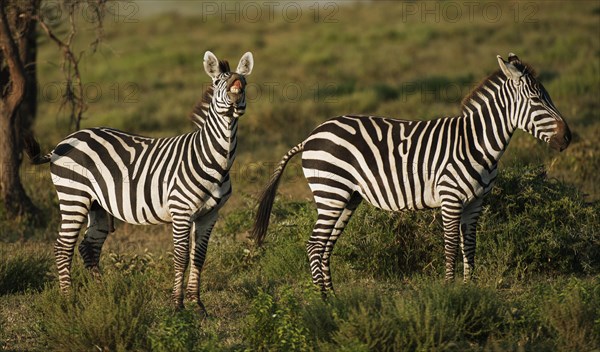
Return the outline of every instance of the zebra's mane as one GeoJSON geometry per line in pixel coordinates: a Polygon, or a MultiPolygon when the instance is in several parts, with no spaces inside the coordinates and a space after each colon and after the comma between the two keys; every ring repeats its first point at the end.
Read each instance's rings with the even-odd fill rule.
{"type": "MultiPolygon", "coordinates": [[[[477,95],[479,91],[491,81],[495,81],[499,77],[506,78],[503,72],[498,68],[497,70],[485,78],[478,84],[462,99],[461,104],[461,110],[465,108],[471,100],[473,98],[477,95]]],[[[534,77],[536,76],[536,72],[529,64],[523,63],[520,61],[513,61],[512,64],[524,74],[528,74],[534,77]]]]}
{"type": "MultiPolygon", "coordinates": [[[[195,105],[190,115],[190,118],[199,129],[201,129],[208,116],[208,110],[213,98],[214,90],[212,83],[203,93],[201,98],[195,105]]],[[[224,60],[219,62],[219,68],[221,72],[226,73],[230,72],[230,67],[228,61],[224,60]]]]}

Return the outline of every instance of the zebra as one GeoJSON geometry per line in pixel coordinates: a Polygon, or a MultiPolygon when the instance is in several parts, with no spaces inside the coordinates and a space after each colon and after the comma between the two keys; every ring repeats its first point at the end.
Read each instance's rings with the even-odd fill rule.
{"type": "Polygon", "coordinates": [[[266,236],[271,210],[281,176],[289,160],[301,151],[303,173],[312,192],[317,209],[317,219],[306,247],[313,282],[324,294],[333,289],[330,268],[330,258],[335,244],[362,199],[381,209],[392,211],[440,208],[444,232],[445,266],[445,281],[453,281],[458,246],[462,251],[464,265],[463,280],[469,281],[473,272],[476,241],[476,224],[482,208],[482,199],[491,190],[497,175],[498,162],[516,129],[520,129],[547,143],[554,149],[562,152],[571,142],[571,133],[566,123],[530,66],[524,63],[514,54],[510,52],[507,62],[498,54],[499,69],[481,82],[461,103],[462,113],[455,117],[444,117],[428,121],[414,121],[372,116],[349,115],[336,117],[321,124],[304,140],[287,152],[276,168],[260,198],[252,236],[259,246],[266,236]]]}
{"type": "Polygon", "coordinates": [[[40,156],[39,146],[32,137],[27,142],[28,152],[34,164],[50,163],[52,179],[58,195],[61,223],[54,249],[59,276],[59,286],[62,292],[69,293],[71,284],[71,265],[74,249],[83,223],[87,220],[87,230],[78,248],[86,267],[98,276],[100,252],[108,233],[114,230],[110,220],[113,216],[127,223],[147,225],[172,223],[175,277],[172,298],[177,308],[183,308],[183,293],[184,275],[191,257],[192,262],[186,291],[188,298],[197,303],[203,313],[207,313],[200,297],[199,277],[204,262],[210,235],[220,209],[230,197],[232,190],[229,172],[236,156],[238,119],[245,113],[246,103],[245,91],[246,79],[253,69],[254,61],[252,53],[248,52],[242,56],[235,72],[231,72],[228,61],[219,61],[212,52],[206,51],[203,66],[212,81],[190,115],[197,128],[194,132],[168,138],[149,138],[105,127],[84,129],[71,134],[62,141],[48,155],[40,156]],[[189,239],[192,226],[195,230],[195,238],[189,239]],[[190,241],[195,243],[190,256],[190,241]]]}

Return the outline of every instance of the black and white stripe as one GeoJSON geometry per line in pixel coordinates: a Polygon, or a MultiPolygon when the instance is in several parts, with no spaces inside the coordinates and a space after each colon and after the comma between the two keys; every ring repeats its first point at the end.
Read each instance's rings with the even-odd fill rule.
{"type": "Polygon", "coordinates": [[[86,266],[97,274],[101,248],[111,228],[109,220],[111,216],[132,224],[149,224],[172,223],[173,231],[175,275],[173,298],[178,307],[183,306],[183,277],[190,258],[190,230],[195,227],[195,245],[187,290],[188,296],[203,308],[199,295],[199,277],[204,261],[210,234],[217,218],[217,213],[231,195],[231,183],[229,174],[236,152],[238,119],[245,111],[245,77],[251,73],[253,66],[252,53],[244,53],[235,72],[231,72],[227,61],[220,61],[210,52],[205,52],[204,66],[213,83],[193,111],[192,119],[199,129],[191,133],[169,138],[147,138],[108,128],[91,128],[76,132],[65,138],[49,155],[33,158],[34,163],[50,162],[52,179],[57,191],[62,219],[55,250],[61,290],[67,291],[71,283],[70,271],[73,252],[81,228],[87,219],[88,225],[85,236],[78,248],[86,266]]]}
{"type": "Polygon", "coordinates": [[[463,102],[461,115],[426,121],[411,121],[369,116],[342,116],[334,118],[318,126],[309,137],[287,153],[274,173],[260,201],[253,235],[260,244],[266,234],[271,209],[279,180],[288,161],[296,154],[302,152],[302,167],[317,206],[318,217],[307,246],[313,282],[324,291],[332,289],[329,261],[334,245],[359,203],[364,199],[378,208],[393,211],[412,209],[441,208],[444,229],[446,280],[452,280],[459,246],[462,250],[464,265],[464,279],[469,280],[474,266],[476,223],[481,210],[482,197],[489,192],[497,175],[498,161],[506,148],[514,131],[519,128],[550,144],[554,148],[562,151],[570,144],[570,130],[541,84],[537,82],[529,66],[522,63],[514,54],[510,54],[508,63],[498,56],[499,70],[484,80],[463,102]]]}

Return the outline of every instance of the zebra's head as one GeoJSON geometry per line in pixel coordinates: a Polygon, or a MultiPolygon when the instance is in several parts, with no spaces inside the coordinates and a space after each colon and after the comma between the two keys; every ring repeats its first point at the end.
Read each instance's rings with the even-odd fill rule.
{"type": "Polygon", "coordinates": [[[212,78],[213,84],[212,88],[213,92],[213,100],[219,112],[233,118],[237,118],[244,114],[246,105],[245,95],[246,87],[246,81],[245,76],[250,75],[253,68],[253,56],[251,52],[247,52],[242,56],[235,72],[230,72],[229,62],[225,61],[219,61],[215,55],[211,52],[207,51],[204,57],[204,67],[208,75],[212,78]]]}
{"type": "Polygon", "coordinates": [[[515,54],[510,53],[506,62],[499,54],[497,58],[501,71],[507,78],[505,84],[505,91],[508,95],[506,100],[512,100],[512,113],[510,117],[517,127],[548,143],[553,149],[561,151],[567,148],[571,141],[571,134],[570,129],[558,110],[554,105],[548,93],[541,83],[537,81],[534,74],[529,66],[522,63],[515,54]]]}

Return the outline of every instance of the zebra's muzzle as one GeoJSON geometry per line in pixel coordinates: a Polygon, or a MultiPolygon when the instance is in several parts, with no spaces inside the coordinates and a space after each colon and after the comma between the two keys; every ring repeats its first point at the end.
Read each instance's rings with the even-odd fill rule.
{"type": "Polygon", "coordinates": [[[235,80],[230,89],[230,92],[236,94],[240,94],[242,91],[242,82],[239,80],[235,80]]]}
{"type": "Polygon", "coordinates": [[[566,149],[570,144],[572,139],[571,132],[569,128],[566,124],[567,123],[563,123],[557,127],[557,131],[555,135],[551,137],[550,142],[549,140],[550,147],[560,152],[566,149]]]}
{"type": "Polygon", "coordinates": [[[245,82],[241,79],[234,79],[229,88],[227,92],[228,95],[231,102],[233,106],[237,106],[243,101],[244,95],[244,90],[245,82]]]}

